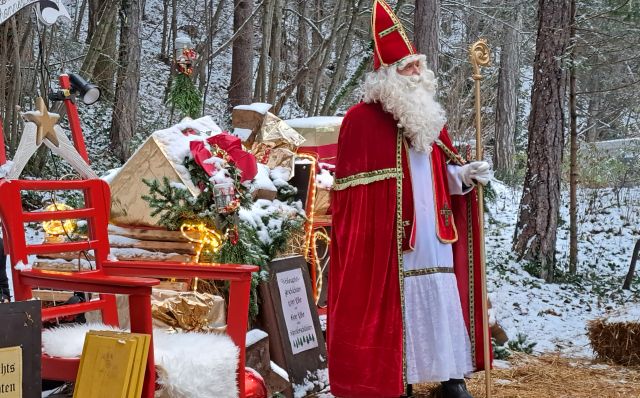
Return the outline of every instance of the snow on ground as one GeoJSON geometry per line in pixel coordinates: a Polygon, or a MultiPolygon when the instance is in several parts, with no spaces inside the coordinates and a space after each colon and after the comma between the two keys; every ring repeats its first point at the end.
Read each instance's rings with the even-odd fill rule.
{"type": "Polygon", "coordinates": [[[526,271],[533,271],[526,261],[516,261],[511,244],[516,222],[521,191],[494,184],[497,195],[496,201],[489,203],[490,214],[486,216],[486,241],[488,289],[497,320],[505,330],[510,339],[516,339],[519,333],[527,336],[527,342],[536,342],[534,352],[550,352],[557,351],[570,356],[593,356],[586,334],[587,321],[603,316],[629,302],[636,303],[640,302],[640,290],[637,277],[631,291],[622,291],[621,286],[628,269],[634,244],[640,237],[640,188],[624,189],[620,192],[620,207],[613,189],[592,190],[584,188],[578,192],[579,214],[578,234],[579,246],[578,277],[566,276],[568,260],[568,223],[567,196],[565,191],[558,235],[557,256],[560,270],[559,283],[549,284],[526,271]]]}

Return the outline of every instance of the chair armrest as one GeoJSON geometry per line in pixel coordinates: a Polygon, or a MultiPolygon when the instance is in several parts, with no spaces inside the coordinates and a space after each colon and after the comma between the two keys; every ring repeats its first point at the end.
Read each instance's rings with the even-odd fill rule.
{"type": "Polygon", "coordinates": [[[132,295],[150,295],[152,287],[159,284],[159,280],[149,278],[127,277],[108,275],[102,270],[82,272],[65,272],[41,270],[26,270],[20,272],[20,282],[29,286],[36,286],[60,289],[101,293],[132,295]]]}
{"type": "Polygon", "coordinates": [[[171,262],[129,261],[113,261],[109,260],[101,263],[104,271],[110,275],[116,275],[146,277],[181,278],[192,278],[196,277],[206,279],[237,281],[249,280],[253,272],[259,271],[259,267],[250,265],[230,264],[207,264],[193,263],[171,262]]]}

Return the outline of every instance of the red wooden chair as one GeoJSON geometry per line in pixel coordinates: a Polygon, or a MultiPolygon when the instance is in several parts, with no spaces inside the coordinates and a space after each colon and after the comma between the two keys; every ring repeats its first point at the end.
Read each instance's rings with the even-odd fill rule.
{"type": "MultiPolygon", "coordinates": [[[[108,184],[101,180],[65,181],[61,182],[27,181],[14,180],[0,183],[0,197],[9,199],[2,201],[2,218],[7,212],[7,229],[11,224],[11,237],[20,231],[20,238],[17,242],[23,249],[16,250],[9,244],[13,266],[20,261],[27,263],[27,254],[67,251],[94,250],[97,270],[92,273],[84,272],[77,275],[67,275],[82,278],[84,274],[93,275],[98,280],[119,280],[128,281],[132,277],[198,278],[230,281],[229,305],[227,319],[227,334],[239,350],[237,383],[240,397],[245,397],[245,344],[248,320],[249,298],[252,272],[257,272],[260,268],[255,266],[232,264],[206,264],[171,262],[128,261],[108,260],[109,250],[107,223],[110,206],[110,192],[108,184]],[[51,245],[25,245],[23,223],[51,219],[88,218],[92,216],[95,222],[90,223],[90,236],[88,242],[77,242],[51,245]],[[24,213],[10,209],[9,203],[20,203],[20,190],[58,190],[81,189],[85,190],[85,201],[87,209],[53,212],[40,212],[24,213]],[[43,247],[34,250],[35,246],[43,247]]],[[[16,299],[23,300],[31,297],[30,286],[38,285],[25,283],[28,274],[50,274],[43,271],[18,272],[13,270],[16,299]]],[[[100,299],[109,310],[103,313],[104,323],[118,326],[118,321],[114,296],[108,296],[100,299]]],[[[132,306],[130,310],[133,332],[135,318],[137,324],[143,318],[150,321],[150,311],[147,306],[146,312],[137,312],[132,306]]],[[[42,284],[42,286],[83,291],[91,291],[92,284],[82,287],[60,287],[42,284]]],[[[65,305],[49,318],[69,314],[71,305],[65,305]]],[[[155,375],[153,366],[148,374],[155,375]]],[[[51,378],[52,373],[47,373],[47,378],[51,378]]],[[[153,280],[150,284],[156,285],[157,281],[153,280]]],[[[145,306],[149,299],[147,295],[145,306]]]]}
{"type": "MultiPolygon", "coordinates": [[[[105,207],[105,183],[99,180],[67,181],[29,181],[0,179],[0,209],[5,247],[10,260],[15,300],[27,300],[32,298],[32,287],[39,287],[100,293],[99,298],[86,302],[42,309],[42,319],[46,320],[98,310],[102,315],[103,323],[118,327],[118,316],[114,293],[129,295],[131,326],[132,332],[152,334],[150,295],[152,287],[160,282],[156,279],[113,276],[107,274],[102,266],[109,254],[109,248],[105,207]],[[88,223],[88,239],[83,241],[63,243],[29,244],[25,237],[25,223],[67,219],[86,219],[88,223]],[[51,253],[94,250],[96,270],[67,272],[36,270],[16,270],[16,266],[29,264],[28,255],[51,253]],[[32,190],[83,190],[85,205],[83,209],[62,211],[23,211],[21,192],[32,190]]],[[[42,354],[42,377],[46,379],[68,381],[75,381],[80,359],[52,357],[42,354]]],[[[152,397],[154,392],[155,376],[153,349],[150,349],[144,383],[143,397],[152,397]]]]}

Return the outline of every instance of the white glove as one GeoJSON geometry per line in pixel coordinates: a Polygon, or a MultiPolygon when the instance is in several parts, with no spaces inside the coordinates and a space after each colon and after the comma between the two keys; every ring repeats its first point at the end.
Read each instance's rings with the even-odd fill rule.
{"type": "Polygon", "coordinates": [[[461,166],[460,173],[459,173],[462,183],[466,186],[473,186],[477,182],[485,186],[493,177],[493,172],[488,162],[482,161],[475,161],[461,166]]]}

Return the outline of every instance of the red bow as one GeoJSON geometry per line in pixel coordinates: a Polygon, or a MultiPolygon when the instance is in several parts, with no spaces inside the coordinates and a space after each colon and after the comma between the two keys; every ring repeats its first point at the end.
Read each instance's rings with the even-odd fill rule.
{"type": "MultiPolygon", "coordinates": [[[[207,141],[212,147],[216,146],[227,153],[230,159],[241,171],[241,182],[253,179],[257,173],[257,166],[255,157],[251,154],[243,150],[240,139],[225,132],[208,138],[207,141]]],[[[204,162],[212,157],[211,152],[207,149],[203,141],[190,141],[190,149],[196,163],[200,165],[210,177],[216,170],[214,164],[204,162]]]]}

